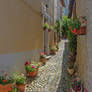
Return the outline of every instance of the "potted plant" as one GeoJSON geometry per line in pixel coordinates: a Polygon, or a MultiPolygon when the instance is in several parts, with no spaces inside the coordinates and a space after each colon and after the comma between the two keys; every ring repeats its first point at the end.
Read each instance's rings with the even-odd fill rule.
{"type": "Polygon", "coordinates": [[[30,61],[26,61],[25,64],[26,67],[28,65],[32,63],[30,61]]]}
{"type": "Polygon", "coordinates": [[[21,91],[17,89],[19,88],[13,87],[11,88],[10,89],[9,87],[8,92],[19,92],[21,91]]]}
{"type": "Polygon", "coordinates": [[[1,72],[0,77],[0,92],[9,92],[7,91],[11,88],[14,81],[12,77],[10,76],[8,76],[8,74],[4,72],[1,72]]]}
{"type": "Polygon", "coordinates": [[[33,64],[29,64],[25,66],[25,69],[27,73],[27,76],[32,77],[33,77],[33,78],[37,75],[39,66],[37,66],[33,64]]]}
{"type": "Polygon", "coordinates": [[[55,46],[51,48],[51,54],[53,55],[57,54],[56,53],[57,48],[55,46]]]}
{"type": "Polygon", "coordinates": [[[42,52],[40,52],[40,61],[44,63],[46,62],[46,55],[42,52]]]}
{"type": "Polygon", "coordinates": [[[69,27],[72,33],[76,35],[80,34],[79,33],[80,28],[81,24],[80,20],[77,18],[73,20],[71,20],[71,22],[70,27],[69,27]]]}
{"type": "Polygon", "coordinates": [[[76,53],[73,52],[75,51],[71,51],[69,57],[68,55],[69,60],[75,62],[76,60],[76,53]]]}
{"type": "Polygon", "coordinates": [[[86,17],[84,16],[80,16],[82,17],[79,17],[81,24],[79,32],[79,35],[85,35],[86,33],[87,21],[86,17]]]}
{"type": "Polygon", "coordinates": [[[49,27],[48,23],[45,23],[43,26],[44,31],[47,29],[49,29],[49,27]]]}
{"type": "Polygon", "coordinates": [[[81,82],[80,78],[74,78],[72,81],[71,85],[70,92],[82,92],[82,89],[81,82]]]}
{"type": "Polygon", "coordinates": [[[74,66],[72,62],[70,63],[69,64],[67,70],[70,75],[72,75],[74,72],[74,66]]]}
{"type": "Polygon", "coordinates": [[[48,32],[52,31],[53,30],[53,26],[49,26],[48,32]]]}
{"type": "Polygon", "coordinates": [[[26,79],[24,75],[25,74],[18,75],[17,73],[15,80],[16,78],[16,86],[20,92],[24,92],[25,86],[25,79],[26,79]]]}
{"type": "Polygon", "coordinates": [[[57,42],[56,47],[58,51],[59,49],[59,44],[57,42]]]}

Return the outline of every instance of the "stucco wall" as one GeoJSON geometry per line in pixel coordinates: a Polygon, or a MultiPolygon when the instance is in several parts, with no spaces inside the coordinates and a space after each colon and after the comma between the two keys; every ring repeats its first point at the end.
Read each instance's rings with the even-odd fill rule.
{"type": "Polygon", "coordinates": [[[77,55],[77,59],[79,71],[79,76],[80,74],[81,78],[83,81],[85,85],[85,87],[89,88],[88,89],[88,92],[92,92],[92,30],[91,32],[92,28],[92,0],[76,0],[76,5],[77,3],[76,7],[77,5],[77,15],[86,16],[87,16],[87,34],[84,36],[78,36],[78,42],[77,55]]]}
{"type": "MultiPolygon", "coordinates": [[[[41,26],[42,25],[41,22],[42,20],[40,14],[40,7],[39,10],[37,5],[37,10],[34,11],[34,7],[35,7],[36,9],[36,5],[33,7],[32,5],[32,8],[28,5],[22,0],[0,0],[0,57],[3,57],[1,58],[0,59],[0,68],[4,66],[7,67],[6,69],[10,67],[14,67],[12,66],[15,65],[16,65],[20,64],[20,68],[24,62],[22,62],[24,55],[25,57],[27,52],[30,53],[26,55],[30,55],[28,56],[32,57],[32,53],[35,52],[36,54],[34,55],[39,55],[37,54],[43,47],[43,32],[41,26]],[[14,64],[11,66],[11,63],[14,64]],[[20,53],[21,53],[23,54],[19,54],[20,53]],[[22,64],[19,63],[21,62],[22,64]],[[22,57],[20,56],[22,55],[22,57]]],[[[38,1],[39,3],[39,0],[38,1]]]]}

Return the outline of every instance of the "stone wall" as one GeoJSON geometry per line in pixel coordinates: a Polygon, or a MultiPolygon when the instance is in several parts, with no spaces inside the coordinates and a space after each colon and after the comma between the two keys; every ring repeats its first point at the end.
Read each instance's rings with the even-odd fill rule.
{"type": "Polygon", "coordinates": [[[83,81],[85,85],[85,87],[89,88],[88,89],[88,92],[92,92],[92,30],[91,32],[92,28],[92,0],[76,0],[76,4],[77,14],[79,16],[87,16],[87,34],[83,36],[78,36],[78,40],[77,43],[78,41],[77,56],[77,62],[79,75],[83,81]]]}

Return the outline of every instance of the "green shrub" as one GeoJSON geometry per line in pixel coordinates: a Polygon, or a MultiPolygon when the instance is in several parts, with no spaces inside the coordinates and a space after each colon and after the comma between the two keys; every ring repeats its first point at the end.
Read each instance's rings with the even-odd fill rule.
{"type": "Polygon", "coordinates": [[[49,27],[48,23],[45,23],[43,26],[43,28],[45,28],[49,29],[49,27]]]}

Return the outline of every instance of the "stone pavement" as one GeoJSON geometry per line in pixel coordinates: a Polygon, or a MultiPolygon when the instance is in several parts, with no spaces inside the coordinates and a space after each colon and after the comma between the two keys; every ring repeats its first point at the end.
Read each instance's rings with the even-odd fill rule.
{"type": "Polygon", "coordinates": [[[71,82],[73,76],[69,75],[67,71],[68,63],[69,60],[68,59],[69,52],[68,47],[68,42],[65,42],[65,47],[64,45],[65,49],[63,52],[63,56],[62,65],[62,70],[61,79],[60,79],[58,87],[56,92],[70,92],[70,88],[71,82]]]}
{"type": "MultiPolygon", "coordinates": [[[[40,68],[37,76],[30,84],[30,82],[26,85],[25,92],[56,92],[57,90],[57,88],[60,88],[58,86],[61,79],[62,68],[63,54],[65,47],[65,42],[67,41],[63,40],[60,42],[59,48],[60,48],[58,52],[57,51],[56,55],[51,57],[51,59],[46,62],[46,65],[45,65],[41,67],[40,68]]],[[[59,91],[57,92],[61,92],[63,91],[59,91]]]]}

